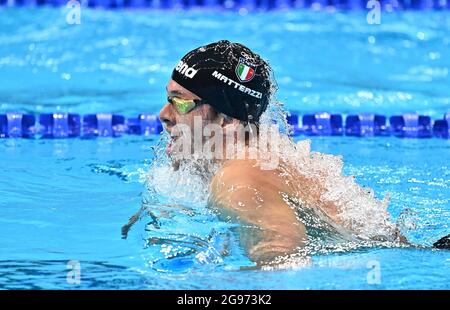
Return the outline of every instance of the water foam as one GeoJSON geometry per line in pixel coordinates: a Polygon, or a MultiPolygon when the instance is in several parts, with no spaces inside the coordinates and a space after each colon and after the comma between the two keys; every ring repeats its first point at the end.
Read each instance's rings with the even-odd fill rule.
{"type": "Polygon", "coordinates": [[[372,189],[368,188],[364,188],[357,184],[353,176],[345,176],[342,171],[343,165],[342,157],[333,155],[316,152],[311,152],[310,148],[311,140],[299,141],[295,146],[297,153],[297,157],[294,162],[297,166],[298,172],[316,180],[326,188],[321,197],[322,202],[330,202],[337,206],[339,212],[338,216],[345,227],[355,232],[359,238],[366,240],[375,239],[392,239],[395,231],[395,226],[390,220],[390,216],[387,211],[387,207],[389,202],[389,197],[385,197],[382,201],[376,198],[372,189]]]}

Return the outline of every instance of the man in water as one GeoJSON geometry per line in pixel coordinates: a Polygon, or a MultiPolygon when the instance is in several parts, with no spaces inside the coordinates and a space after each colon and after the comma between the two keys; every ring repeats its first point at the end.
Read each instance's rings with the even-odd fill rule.
{"type": "MultiPolygon", "coordinates": [[[[271,79],[271,69],[263,59],[243,45],[226,41],[220,41],[194,50],[183,57],[174,70],[167,86],[168,103],[160,110],[160,118],[171,138],[167,150],[169,156],[177,157],[174,148],[180,137],[180,131],[176,130],[177,126],[186,125],[194,131],[194,120],[200,118],[202,126],[215,124],[221,127],[226,137],[226,131],[239,125],[253,125],[257,132],[260,118],[267,107],[274,88],[271,79]]],[[[221,167],[212,179],[209,203],[222,213],[233,217],[242,223],[244,227],[258,227],[257,232],[243,229],[240,235],[242,243],[252,260],[259,263],[269,262],[275,257],[295,252],[298,247],[302,247],[308,239],[305,226],[298,220],[295,212],[286,201],[286,196],[301,198],[301,201],[322,206],[329,216],[334,217],[337,211],[335,206],[320,202],[321,189],[319,185],[300,175],[294,175],[283,163],[274,169],[263,169],[247,156],[243,159],[229,159],[224,155],[220,161],[221,167]]],[[[179,153],[187,151],[178,149],[179,153]]]]}
{"type": "MultiPolygon", "coordinates": [[[[226,41],[220,41],[196,49],[186,54],[176,66],[167,85],[167,102],[160,112],[160,118],[171,139],[166,150],[176,168],[189,156],[199,151],[195,146],[183,144],[182,140],[196,143],[193,138],[197,119],[202,130],[211,125],[215,125],[215,137],[222,135],[220,141],[224,141],[224,149],[231,143],[236,143],[234,139],[226,141],[229,133],[243,125],[253,128],[244,140],[244,158],[234,158],[223,153],[211,159],[220,167],[213,177],[210,186],[209,204],[223,215],[241,222],[240,239],[250,258],[259,264],[265,264],[277,257],[294,253],[307,244],[310,230],[300,218],[294,205],[302,205],[304,210],[315,210],[330,227],[340,227],[347,232],[357,232],[357,227],[351,225],[341,214],[344,205],[326,197],[329,188],[324,182],[326,171],[317,171],[317,175],[302,173],[292,161],[281,159],[278,164],[270,169],[263,169],[256,159],[249,156],[249,136],[259,138],[260,134],[261,116],[267,108],[276,88],[271,77],[271,68],[261,57],[243,45],[226,41]]],[[[385,233],[392,236],[391,240],[402,241],[401,237],[392,226],[386,225],[385,233]]],[[[385,223],[389,216],[385,209],[375,210],[381,222],[385,223]]],[[[200,150],[205,144],[205,138],[200,141],[200,150]]],[[[370,203],[381,204],[372,197],[370,203]]],[[[215,144],[216,150],[221,148],[215,144]]]]}

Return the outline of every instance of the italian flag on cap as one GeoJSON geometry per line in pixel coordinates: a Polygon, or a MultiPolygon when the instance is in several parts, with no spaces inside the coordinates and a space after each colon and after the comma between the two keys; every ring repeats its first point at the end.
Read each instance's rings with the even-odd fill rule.
{"type": "Polygon", "coordinates": [[[254,74],[254,69],[247,65],[241,62],[237,65],[236,69],[236,73],[241,82],[245,82],[249,81],[253,78],[254,74]]]}

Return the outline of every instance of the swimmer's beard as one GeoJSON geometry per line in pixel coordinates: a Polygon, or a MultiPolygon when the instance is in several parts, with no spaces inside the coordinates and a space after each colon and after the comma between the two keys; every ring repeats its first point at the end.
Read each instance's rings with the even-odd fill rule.
{"type": "Polygon", "coordinates": [[[179,160],[172,160],[171,164],[174,171],[178,171],[180,167],[180,163],[181,164],[179,160]]]}
{"type": "Polygon", "coordinates": [[[196,175],[201,177],[205,183],[209,185],[209,183],[220,168],[221,164],[216,161],[209,159],[200,158],[184,159],[177,159],[171,158],[171,166],[174,172],[183,172],[185,171],[193,175],[196,175]]]}
{"type": "Polygon", "coordinates": [[[224,161],[214,158],[203,152],[204,144],[196,148],[192,141],[186,143],[185,136],[181,135],[178,139],[168,141],[166,148],[166,154],[171,164],[173,171],[183,170],[203,177],[208,175],[208,179],[212,177],[224,161]]]}

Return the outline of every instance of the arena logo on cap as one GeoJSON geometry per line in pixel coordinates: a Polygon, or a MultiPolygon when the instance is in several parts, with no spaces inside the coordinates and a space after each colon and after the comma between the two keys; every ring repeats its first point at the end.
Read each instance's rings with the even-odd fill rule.
{"type": "Polygon", "coordinates": [[[198,70],[196,70],[190,67],[185,63],[183,61],[179,61],[179,62],[176,67],[175,70],[181,74],[185,75],[187,77],[192,79],[196,74],[198,70]]]}
{"type": "Polygon", "coordinates": [[[251,64],[243,58],[240,58],[239,61],[238,65],[236,67],[236,74],[238,78],[241,82],[249,82],[254,77],[255,73],[255,66],[251,64]]]}

